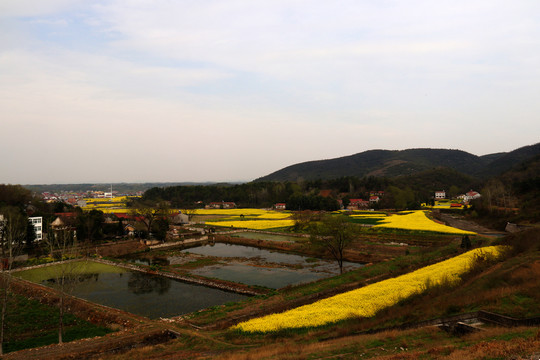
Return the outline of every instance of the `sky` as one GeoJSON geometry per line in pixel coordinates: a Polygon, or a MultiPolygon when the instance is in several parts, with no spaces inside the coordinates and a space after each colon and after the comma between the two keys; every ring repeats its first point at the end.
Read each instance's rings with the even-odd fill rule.
{"type": "Polygon", "coordinates": [[[345,156],[373,149],[441,148],[462,150],[478,155],[509,151],[540,142],[540,2],[536,0],[337,0],[333,1],[305,0],[176,0],[0,0],[0,183],[20,184],[215,181],[249,181],[300,162],[345,156]]]}

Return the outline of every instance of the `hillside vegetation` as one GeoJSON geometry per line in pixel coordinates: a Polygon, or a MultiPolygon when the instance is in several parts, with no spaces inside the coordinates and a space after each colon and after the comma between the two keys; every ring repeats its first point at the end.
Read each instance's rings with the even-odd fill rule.
{"type": "Polygon", "coordinates": [[[447,167],[467,175],[477,177],[493,176],[502,173],[518,163],[534,156],[540,154],[540,144],[523,147],[508,153],[500,153],[483,156],[478,156],[459,150],[437,149],[411,149],[399,151],[385,150],[372,150],[348,156],[332,159],[306,162],[289,166],[258,179],[256,181],[289,181],[327,179],[349,176],[363,177],[368,176],[378,176],[391,177],[415,174],[438,167],[447,167]]]}

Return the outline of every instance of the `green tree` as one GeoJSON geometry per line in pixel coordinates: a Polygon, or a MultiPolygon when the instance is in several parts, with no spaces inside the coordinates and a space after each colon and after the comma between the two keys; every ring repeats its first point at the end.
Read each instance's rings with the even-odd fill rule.
{"type": "Polygon", "coordinates": [[[25,250],[29,253],[33,251],[34,249],[34,242],[36,237],[36,233],[34,225],[29,221],[27,221],[26,231],[25,236],[25,250]]]}
{"type": "Polygon", "coordinates": [[[103,212],[98,210],[92,210],[88,212],[82,212],[77,215],[76,225],[77,231],[77,236],[79,240],[85,240],[92,243],[103,238],[103,226],[105,219],[103,212]]]}
{"type": "Polygon", "coordinates": [[[355,228],[353,224],[349,222],[347,216],[341,215],[338,216],[326,215],[321,219],[321,221],[313,223],[310,229],[310,244],[316,249],[323,250],[329,253],[338,263],[341,275],[343,272],[344,251],[351,244],[355,237],[355,228]]]}
{"type": "Polygon", "coordinates": [[[450,187],[448,193],[448,198],[452,199],[456,199],[459,194],[459,188],[457,186],[453,185],[451,186],[450,187]]]}

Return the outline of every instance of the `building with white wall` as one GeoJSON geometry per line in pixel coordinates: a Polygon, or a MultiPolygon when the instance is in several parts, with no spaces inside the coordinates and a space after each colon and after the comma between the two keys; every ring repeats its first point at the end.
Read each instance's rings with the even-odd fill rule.
{"type": "Polygon", "coordinates": [[[36,234],[35,241],[39,241],[43,239],[43,231],[42,233],[43,222],[42,217],[29,217],[28,220],[34,227],[35,233],[36,234]]]}

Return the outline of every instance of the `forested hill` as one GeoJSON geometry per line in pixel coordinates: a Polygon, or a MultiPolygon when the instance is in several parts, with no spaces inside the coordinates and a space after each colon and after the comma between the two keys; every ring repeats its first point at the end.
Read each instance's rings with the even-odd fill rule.
{"type": "Polygon", "coordinates": [[[255,181],[287,181],[310,180],[339,178],[345,176],[353,176],[358,177],[373,176],[392,177],[406,175],[412,175],[435,168],[446,167],[467,175],[477,177],[492,176],[500,174],[518,163],[540,154],[540,143],[534,145],[522,147],[511,152],[477,156],[460,150],[438,149],[411,149],[398,151],[392,150],[372,150],[348,156],[333,159],[312,161],[292,165],[260,178],[255,181]]]}

